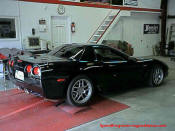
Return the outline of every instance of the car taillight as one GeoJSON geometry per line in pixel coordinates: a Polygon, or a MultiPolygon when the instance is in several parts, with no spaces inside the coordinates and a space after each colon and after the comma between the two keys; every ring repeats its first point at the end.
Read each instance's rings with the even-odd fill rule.
{"type": "Polygon", "coordinates": [[[11,64],[12,68],[14,65],[14,61],[12,59],[11,64]]]}
{"type": "Polygon", "coordinates": [[[11,60],[8,61],[9,67],[11,64],[11,60]]]}
{"type": "Polygon", "coordinates": [[[18,63],[24,62],[21,60],[17,60],[18,63]]]}
{"type": "Polygon", "coordinates": [[[31,65],[27,65],[26,68],[27,73],[31,73],[32,67],[31,65]]]}
{"type": "Polygon", "coordinates": [[[41,72],[39,67],[34,67],[33,70],[33,74],[36,75],[40,76],[41,72]]]}

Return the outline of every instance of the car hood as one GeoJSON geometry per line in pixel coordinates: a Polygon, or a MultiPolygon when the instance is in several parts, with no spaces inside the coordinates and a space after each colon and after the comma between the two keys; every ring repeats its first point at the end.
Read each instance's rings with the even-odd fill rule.
{"type": "Polygon", "coordinates": [[[22,56],[18,56],[19,59],[30,63],[37,63],[38,64],[43,63],[58,62],[66,62],[71,61],[71,59],[67,59],[54,56],[48,55],[34,56],[24,55],[20,55],[22,56]]]}

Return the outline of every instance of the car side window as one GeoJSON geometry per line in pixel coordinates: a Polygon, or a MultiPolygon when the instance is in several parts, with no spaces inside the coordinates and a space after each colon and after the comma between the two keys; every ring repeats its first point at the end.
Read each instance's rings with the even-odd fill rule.
{"type": "Polygon", "coordinates": [[[90,47],[85,47],[84,53],[83,54],[80,60],[83,61],[91,61],[91,62],[95,60],[95,56],[93,48],[89,46],[90,47]]]}
{"type": "Polygon", "coordinates": [[[83,51],[83,48],[81,47],[66,47],[61,49],[54,55],[58,57],[68,58],[77,59],[77,61],[80,57],[83,51]]]}
{"type": "Polygon", "coordinates": [[[117,53],[116,51],[109,48],[94,48],[94,51],[96,55],[97,59],[97,60],[105,62],[114,61],[124,61],[125,59],[123,57],[118,54],[117,53]]]}

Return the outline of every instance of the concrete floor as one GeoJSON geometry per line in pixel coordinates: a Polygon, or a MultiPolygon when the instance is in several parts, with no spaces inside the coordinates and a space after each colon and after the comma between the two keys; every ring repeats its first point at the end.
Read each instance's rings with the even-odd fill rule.
{"type": "MultiPolygon", "coordinates": [[[[156,130],[163,131],[174,131],[175,129],[175,62],[170,61],[170,58],[157,57],[156,58],[161,60],[165,62],[169,65],[170,70],[169,71],[169,76],[165,79],[164,84],[160,87],[156,88],[146,87],[138,87],[130,89],[126,89],[112,94],[106,94],[105,97],[112,99],[130,106],[130,108],[110,115],[102,118],[82,125],[71,129],[68,131],[86,131],[90,130],[101,131],[111,131],[115,130],[126,131],[130,130],[131,131],[158,131],[156,130]],[[99,123],[104,124],[118,124],[125,125],[129,124],[129,125],[154,124],[158,125],[162,124],[166,124],[168,126],[166,127],[161,127],[157,128],[153,127],[152,128],[146,127],[142,127],[138,128],[132,127],[114,128],[116,127],[110,128],[112,127],[101,128],[99,123]]],[[[2,79],[0,81],[0,90],[4,90],[3,86],[4,87],[2,79]]],[[[9,83],[8,81],[7,89],[13,88],[13,84],[9,83]]]]}
{"type": "Polygon", "coordinates": [[[120,92],[115,94],[105,96],[113,100],[126,104],[130,106],[130,108],[110,115],[102,118],[82,125],[69,130],[70,131],[86,131],[90,130],[101,131],[114,131],[118,130],[123,131],[158,131],[174,131],[175,129],[175,62],[170,61],[170,58],[156,57],[156,58],[161,60],[165,62],[169,65],[170,70],[169,71],[169,76],[165,79],[164,83],[161,87],[155,88],[147,87],[143,87],[126,90],[120,92]],[[165,124],[168,126],[166,127],[161,127],[157,128],[153,127],[152,128],[146,127],[137,128],[133,127],[127,128],[129,127],[117,128],[113,128],[109,127],[103,128],[100,127],[100,123],[103,124],[116,124],[127,125],[127,124],[131,125],[136,124],[136,125],[145,124],[154,124],[158,125],[161,124],[165,124]]]}

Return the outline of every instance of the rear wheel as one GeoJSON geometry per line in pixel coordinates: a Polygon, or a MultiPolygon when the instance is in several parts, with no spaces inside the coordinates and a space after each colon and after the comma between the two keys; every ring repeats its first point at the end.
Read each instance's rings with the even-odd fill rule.
{"type": "Polygon", "coordinates": [[[91,81],[88,77],[84,75],[80,75],[80,76],[75,77],[70,83],[68,87],[67,94],[67,101],[70,105],[79,106],[83,106],[87,104],[90,100],[92,97],[94,90],[94,89],[93,85],[91,81]]]}
{"type": "Polygon", "coordinates": [[[162,67],[158,65],[157,65],[153,67],[150,73],[149,84],[150,86],[155,87],[159,86],[163,83],[164,77],[164,71],[162,67]]]}

